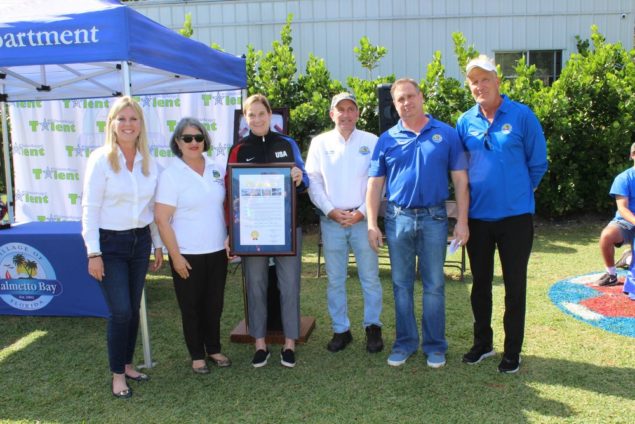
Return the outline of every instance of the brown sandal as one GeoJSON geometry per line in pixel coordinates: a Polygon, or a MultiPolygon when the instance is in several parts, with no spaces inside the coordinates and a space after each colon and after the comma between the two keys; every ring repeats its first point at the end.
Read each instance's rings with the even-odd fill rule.
{"type": "Polygon", "coordinates": [[[217,366],[220,367],[227,367],[231,366],[232,363],[230,359],[224,355],[219,353],[215,355],[219,355],[221,356],[220,360],[215,358],[211,355],[208,356],[209,360],[217,366]]]}

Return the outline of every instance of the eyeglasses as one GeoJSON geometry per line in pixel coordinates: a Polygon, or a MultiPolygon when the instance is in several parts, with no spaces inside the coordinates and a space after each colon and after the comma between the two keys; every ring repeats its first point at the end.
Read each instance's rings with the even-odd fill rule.
{"type": "Polygon", "coordinates": [[[200,134],[195,134],[197,135],[183,135],[179,138],[184,142],[186,143],[190,143],[194,140],[199,143],[203,142],[205,139],[204,135],[200,134]]]}
{"type": "Polygon", "coordinates": [[[489,132],[489,128],[484,134],[483,140],[485,149],[490,151],[493,150],[493,146],[491,142],[489,132]]]}

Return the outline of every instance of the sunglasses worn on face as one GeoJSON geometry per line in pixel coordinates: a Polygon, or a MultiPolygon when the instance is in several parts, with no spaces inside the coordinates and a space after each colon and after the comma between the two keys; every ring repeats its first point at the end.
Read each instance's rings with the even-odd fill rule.
{"type": "Polygon", "coordinates": [[[190,143],[194,140],[199,143],[203,142],[205,138],[204,135],[200,134],[195,134],[197,135],[183,135],[179,138],[184,142],[186,143],[190,143]]]}

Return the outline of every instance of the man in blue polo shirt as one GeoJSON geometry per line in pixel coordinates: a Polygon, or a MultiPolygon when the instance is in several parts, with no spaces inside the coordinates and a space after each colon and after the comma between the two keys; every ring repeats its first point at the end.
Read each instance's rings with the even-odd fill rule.
{"type": "Polygon", "coordinates": [[[470,238],[467,247],[473,279],[471,302],[474,319],[474,345],[463,357],[463,362],[473,365],[494,354],[491,323],[492,307],[492,287],[495,249],[499,251],[505,289],[505,303],[504,324],[505,336],[503,357],[498,367],[499,372],[510,373],[518,372],[524,333],[527,275],[527,268],[533,241],[533,215],[535,211],[534,193],[547,169],[546,144],[541,126],[535,115],[527,106],[513,101],[499,92],[499,81],[495,65],[485,55],[470,61],[466,67],[467,82],[476,104],[457,120],[457,130],[468,153],[470,190],[469,226],[470,238]]]}
{"type": "Polygon", "coordinates": [[[385,230],[389,251],[395,303],[396,338],[387,362],[392,366],[401,366],[418,349],[419,335],[414,309],[413,293],[417,259],[419,272],[423,283],[422,348],[429,367],[438,368],[443,366],[448,345],[445,336],[445,304],[443,264],[445,260],[448,226],[445,202],[448,197],[448,173],[454,184],[458,209],[458,220],[453,233],[460,244],[466,243],[469,237],[467,218],[469,203],[465,155],[456,131],[451,127],[424,113],[424,97],[416,81],[403,78],[392,84],[391,93],[394,105],[401,119],[396,125],[381,135],[374,150],[371,162],[366,200],[369,244],[376,250],[382,243],[382,233],[378,227],[377,220],[383,186],[386,185],[387,206],[385,216],[385,230]]]}

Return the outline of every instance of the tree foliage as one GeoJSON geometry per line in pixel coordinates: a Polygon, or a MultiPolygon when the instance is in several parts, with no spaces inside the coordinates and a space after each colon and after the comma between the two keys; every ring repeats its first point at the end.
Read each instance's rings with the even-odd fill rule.
{"type": "MultiPolygon", "coordinates": [[[[549,217],[560,217],[587,211],[610,211],[616,206],[607,193],[614,176],[629,166],[629,147],[635,138],[635,51],[628,52],[619,44],[609,44],[593,25],[590,41],[577,38],[578,53],[571,56],[557,81],[551,86],[545,86],[536,75],[536,66],[527,66],[523,57],[518,61],[513,80],[501,80],[501,92],[531,107],[541,122],[547,140],[549,169],[536,193],[538,214],[549,217]]],[[[332,79],[323,59],[310,55],[303,74],[298,75],[292,44],[291,15],[289,15],[278,40],[272,43],[271,50],[264,52],[249,46],[246,61],[249,94],[261,93],[266,95],[274,107],[290,108],[290,133],[305,152],[312,137],[333,126],[328,115],[330,97],[346,88],[339,81],[332,79]]],[[[447,77],[440,52],[435,52],[420,83],[426,99],[426,109],[438,119],[454,125],[459,115],[474,104],[471,94],[463,81],[447,77]]],[[[368,78],[348,77],[346,83],[349,91],[356,95],[360,111],[358,128],[377,133],[379,124],[376,88],[378,84],[394,82],[394,75],[372,78],[372,72],[388,51],[383,47],[373,45],[366,36],[352,49],[361,64],[368,72],[368,78]]],[[[459,68],[463,70],[468,61],[480,53],[460,33],[453,33],[454,51],[459,68]]]]}
{"type": "Polygon", "coordinates": [[[426,110],[436,118],[453,126],[461,113],[471,107],[473,103],[470,93],[459,81],[453,78],[447,78],[445,75],[445,68],[442,63],[441,58],[441,53],[437,50],[434,54],[432,62],[428,66],[426,76],[420,83],[422,89],[425,97],[426,110]]]}
{"type": "Polygon", "coordinates": [[[629,166],[629,148],[634,139],[635,119],[635,52],[626,52],[620,44],[608,44],[596,26],[592,26],[591,48],[580,53],[572,55],[560,77],[549,90],[542,90],[536,101],[537,113],[543,125],[548,141],[550,168],[540,188],[538,207],[542,213],[557,216],[583,211],[606,211],[615,208],[614,202],[608,195],[608,191],[615,176],[629,166]]]}
{"type": "Polygon", "coordinates": [[[185,16],[185,20],[182,28],[178,30],[178,33],[185,37],[189,38],[193,35],[194,31],[192,24],[192,14],[188,12],[185,16]]]}
{"type": "Polygon", "coordinates": [[[360,40],[360,46],[352,48],[355,54],[362,67],[366,69],[368,73],[368,79],[372,79],[372,70],[379,66],[379,63],[383,57],[387,54],[387,50],[385,47],[371,44],[370,40],[364,35],[360,40]]]}

